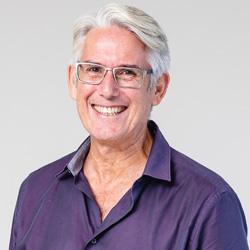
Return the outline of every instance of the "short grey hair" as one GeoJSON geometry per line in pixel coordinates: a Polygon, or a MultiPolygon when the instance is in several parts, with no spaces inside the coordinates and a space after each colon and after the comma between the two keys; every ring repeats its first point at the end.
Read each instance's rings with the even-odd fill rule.
{"type": "Polygon", "coordinates": [[[81,50],[80,49],[88,32],[92,29],[98,27],[105,27],[115,25],[126,29],[134,33],[146,47],[147,61],[150,65],[153,71],[151,79],[151,86],[156,83],[158,78],[164,73],[169,71],[170,62],[169,47],[168,49],[167,37],[155,19],[154,19],[143,11],[137,8],[131,6],[123,5],[116,3],[112,3],[104,6],[96,13],[91,15],[83,16],[77,19],[73,27],[73,54],[72,63],[75,63],[80,57],[81,50]]]}

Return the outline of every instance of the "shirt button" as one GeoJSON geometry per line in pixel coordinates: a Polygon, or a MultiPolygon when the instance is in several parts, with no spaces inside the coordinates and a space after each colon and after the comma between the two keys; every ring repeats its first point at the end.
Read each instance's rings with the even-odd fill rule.
{"type": "Polygon", "coordinates": [[[96,238],[95,238],[93,239],[92,239],[91,243],[94,244],[98,243],[97,242],[96,238]]]}

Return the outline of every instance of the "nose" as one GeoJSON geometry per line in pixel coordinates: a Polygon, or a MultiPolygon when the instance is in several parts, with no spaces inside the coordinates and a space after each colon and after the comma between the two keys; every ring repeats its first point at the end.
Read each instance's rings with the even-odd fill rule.
{"type": "Polygon", "coordinates": [[[119,87],[113,76],[112,70],[107,70],[106,74],[105,74],[104,78],[100,84],[98,85],[97,89],[99,94],[105,98],[108,99],[110,99],[119,95],[119,87]]]}

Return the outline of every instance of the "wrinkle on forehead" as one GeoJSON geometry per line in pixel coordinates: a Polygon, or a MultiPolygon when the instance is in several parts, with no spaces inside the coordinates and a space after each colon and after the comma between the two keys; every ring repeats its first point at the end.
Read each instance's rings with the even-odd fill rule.
{"type": "Polygon", "coordinates": [[[138,64],[141,66],[146,65],[146,49],[144,44],[137,38],[135,34],[128,30],[117,26],[111,26],[103,28],[94,28],[88,32],[82,49],[82,56],[81,60],[85,60],[98,62],[107,66],[115,66],[118,64],[138,64]]]}

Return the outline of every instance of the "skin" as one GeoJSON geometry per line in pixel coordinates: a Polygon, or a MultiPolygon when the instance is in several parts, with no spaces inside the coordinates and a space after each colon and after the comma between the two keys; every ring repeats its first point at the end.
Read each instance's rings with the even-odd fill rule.
{"type": "MultiPolygon", "coordinates": [[[[84,164],[84,173],[89,183],[98,205],[99,205],[101,218],[104,219],[112,208],[142,174],[145,166],[152,143],[151,137],[147,129],[147,122],[152,106],[159,104],[165,95],[169,82],[169,78],[168,74],[164,74],[159,79],[156,86],[152,88],[148,88],[150,77],[146,77],[142,86],[140,89],[133,89],[119,88],[112,75],[112,72],[108,71],[102,82],[98,85],[89,85],[76,82],[75,77],[75,67],[69,64],[68,73],[68,83],[70,95],[76,102],[77,108],[82,124],[90,134],[91,142],[90,150],[84,164]],[[97,108],[101,106],[104,107],[119,107],[121,112],[115,115],[109,115],[98,112],[97,108]]],[[[102,28],[95,28],[89,31],[83,44],[81,49],[82,55],[79,61],[88,61],[101,64],[107,67],[115,67],[123,65],[135,65],[148,70],[150,67],[146,60],[145,46],[135,35],[126,29],[115,26],[102,28]]]]}

